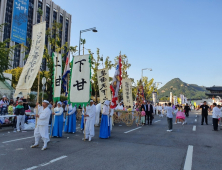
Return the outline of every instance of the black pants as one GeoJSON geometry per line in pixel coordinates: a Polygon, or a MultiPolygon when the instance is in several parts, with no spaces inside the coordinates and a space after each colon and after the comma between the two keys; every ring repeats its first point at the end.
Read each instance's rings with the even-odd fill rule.
{"type": "Polygon", "coordinates": [[[201,124],[203,124],[205,118],[205,123],[208,124],[208,115],[206,114],[202,114],[202,120],[201,124]]]}
{"type": "Polygon", "coordinates": [[[152,114],[149,110],[147,113],[148,124],[152,124],[152,114]]]}
{"type": "Polygon", "coordinates": [[[217,118],[213,118],[213,124],[214,130],[216,130],[217,132],[218,128],[218,119],[217,118]]]}
{"type": "Polygon", "coordinates": [[[173,124],[172,121],[173,123],[173,118],[168,118],[167,116],[168,128],[170,130],[172,130],[173,126],[173,124]]]}
{"type": "Polygon", "coordinates": [[[189,117],[189,111],[185,111],[186,118],[187,117],[189,117]]]}

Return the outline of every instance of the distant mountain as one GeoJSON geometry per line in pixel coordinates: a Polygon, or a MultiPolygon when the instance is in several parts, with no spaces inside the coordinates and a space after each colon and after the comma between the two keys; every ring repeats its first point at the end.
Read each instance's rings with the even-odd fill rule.
{"type": "Polygon", "coordinates": [[[189,84],[182,81],[178,78],[175,78],[173,79],[167,83],[157,91],[159,92],[158,98],[160,98],[168,96],[168,97],[170,96],[170,92],[173,92],[173,95],[176,95],[178,97],[181,95],[179,94],[184,94],[184,96],[190,99],[205,98],[206,98],[205,91],[206,93],[206,87],[202,86],[199,86],[195,84],[189,84]]]}

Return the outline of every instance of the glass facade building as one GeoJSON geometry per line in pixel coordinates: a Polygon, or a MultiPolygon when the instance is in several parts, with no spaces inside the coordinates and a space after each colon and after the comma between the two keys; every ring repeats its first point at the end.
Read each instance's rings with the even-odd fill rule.
{"type": "MultiPolygon", "coordinates": [[[[68,45],[70,45],[71,25],[71,15],[66,12],[66,11],[62,9],[52,1],[50,0],[29,0],[28,16],[27,31],[26,49],[20,45],[19,45],[15,48],[13,56],[11,56],[12,60],[11,64],[13,68],[19,67],[23,67],[26,61],[24,60],[26,55],[28,55],[31,47],[32,31],[32,26],[38,23],[40,23],[41,17],[37,12],[39,8],[43,11],[42,20],[42,21],[46,21],[46,29],[51,28],[53,24],[53,22],[61,23],[62,24],[62,28],[66,28],[59,31],[59,37],[61,41],[61,45],[65,44],[67,41],[68,45]]],[[[3,41],[7,39],[11,38],[11,31],[13,11],[14,0],[0,0],[0,24],[6,23],[6,25],[4,25],[3,32],[0,32],[0,41],[3,41]]],[[[45,44],[48,49],[48,51],[50,55],[54,51],[54,47],[51,47],[48,41],[48,39],[46,36],[45,40],[45,44]]],[[[41,70],[46,70],[46,60],[44,59],[43,58],[41,70]]],[[[18,44],[16,42],[11,42],[8,46],[12,46],[18,44]]]]}

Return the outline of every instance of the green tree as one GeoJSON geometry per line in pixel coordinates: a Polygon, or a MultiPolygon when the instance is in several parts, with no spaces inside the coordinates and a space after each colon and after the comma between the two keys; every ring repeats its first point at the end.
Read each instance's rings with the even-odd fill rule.
{"type": "MultiPolygon", "coordinates": [[[[2,42],[0,42],[0,81],[4,81],[9,78],[4,77],[4,76],[3,72],[11,67],[12,67],[10,62],[12,61],[11,57],[9,56],[13,55],[14,50],[16,47],[17,46],[12,46],[8,45],[10,44],[10,39],[7,39],[2,42]]],[[[3,32],[3,26],[7,24],[1,24],[0,27],[0,32],[3,32]]]]}
{"type": "Polygon", "coordinates": [[[109,61],[109,56],[107,56],[105,60],[105,68],[108,68],[106,69],[111,70],[114,65],[110,59],[109,61]]]}

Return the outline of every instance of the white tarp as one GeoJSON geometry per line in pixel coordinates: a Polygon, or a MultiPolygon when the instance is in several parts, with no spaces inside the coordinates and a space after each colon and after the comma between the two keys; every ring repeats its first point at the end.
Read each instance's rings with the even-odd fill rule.
{"type": "Polygon", "coordinates": [[[60,99],[61,92],[62,76],[62,61],[61,54],[55,52],[52,54],[54,65],[54,81],[53,98],[54,102],[59,101],[60,99]]]}
{"type": "Polygon", "coordinates": [[[43,52],[44,52],[45,38],[46,22],[42,22],[33,26],[32,39],[32,44],[30,52],[27,60],[19,79],[19,81],[17,85],[16,90],[14,94],[14,98],[16,98],[21,91],[22,93],[22,95],[26,98],[28,93],[32,92],[31,91],[31,88],[33,84],[39,70],[42,62],[43,52]]]}
{"type": "Polygon", "coordinates": [[[105,100],[107,100],[111,101],[111,94],[109,80],[109,74],[108,69],[101,69],[97,71],[97,76],[99,88],[100,102],[102,104],[101,106],[101,110],[103,107],[103,103],[104,105],[105,100]]]}
{"type": "Polygon", "coordinates": [[[131,80],[132,79],[124,79],[122,80],[123,96],[123,101],[125,106],[129,106],[133,107],[132,91],[131,80]]]}
{"type": "Polygon", "coordinates": [[[90,99],[90,91],[91,85],[90,87],[91,73],[91,62],[90,55],[84,55],[82,56],[76,56],[73,58],[72,65],[70,84],[69,93],[69,102],[73,103],[73,105],[77,104],[77,107],[79,104],[82,105],[84,104],[86,106],[90,99]]]}

